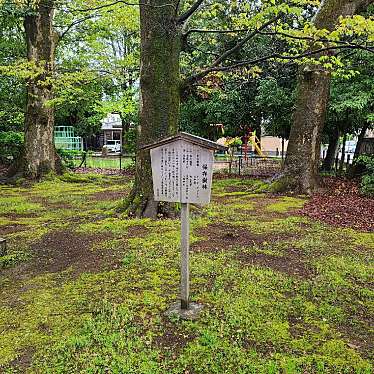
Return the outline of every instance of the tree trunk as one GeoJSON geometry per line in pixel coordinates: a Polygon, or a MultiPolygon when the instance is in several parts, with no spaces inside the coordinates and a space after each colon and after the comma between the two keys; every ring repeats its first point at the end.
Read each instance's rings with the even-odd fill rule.
{"type": "Polygon", "coordinates": [[[23,160],[23,171],[26,177],[38,178],[47,173],[52,171],[56,171],[56,163],[57,159],[54,144],[54,110],[46,104],[53,98],[52,88],[51,83],[47,81],[52,77],[54,66],[56,40],[52,22],[54,13],[54,1],[46,0],[41,0],[38,5],[34,13],[25,16],[24,23],[27,47],[27,57],[29,62],[35,64],[36,68],[42,70],[37,75],[29,79],[27,83],[27,104],[25,120],[25,142],[23,160]]]}
{"type": "Polygon", "coordinates": [[[136,175],[133,189],[124,207],[130,215],[151,217],[155,217],[160,214],[170,216],[172,212],[170,204],[155,202],[153,196],[153,190],[152,175],[149,150],[143,151],[140,147],[174,134],[178,131],[178,127],[181,87],[179,65],[179,61],[181,49],[181,31],[177,23],[175,15],[179,0],[151,0],[148,6],[140,5],[141,41],[140,101],[139,125],[137,131],[138,138],[137,142],[138,147],[136,163],[136,175]]]}
{"type": "Polygon", "coordinates": [[[357,165],[356,162],[360,154],[361,147],[365,137],[366,132],[369,127],[369,122],[366,122],[359,134],[355,150],[353,160],[351,165],[348,165],[347,174],[348,178],[353,178],[361,174],[362,170],[362,166],[361,165],[357,165]]]}
{"type": "MultiPolygon", "coordinates": [[[[293,120],[285,163],[284,171],[277,187],[280,189],[291,188],[304,193],[311,193],[313,189],[319,186],[319,180],[318,169],[320,157],[320,144],[325,118],[326,110],[329,98],[330,81],[331,77],[329,72],[320,65],[307,64],[300,67],[298,78],[298,85],[296,107],[293,120]]],[[[368,5],[369,0],[326,0],[321,3],[320,8],[314,19],[314,25],[319,29],[324,29],[333,30],[340,16],[347,16],[355,14],[361,8],[368,5]]],[[[311,45],[310,49],[317,48],[311,45]]]]}
{"type": "Polygon", "coordinates": [[[336,126],[333,130],[329,137],[329,143],[327,151],[326,156],[323,163],[322,168],[325,171],[331,171],[333,168],[338,149],[339,139],[340,135],[339,128],[336,126]]]}
{"type": "Polygon", "coordinates": [[[290,136],[285,163],[285,175],[291,177],[290,182],[293,187],[303,192],[310,193],[318,184],[318,173],[320,150],[321,135],[323,127],[329,95],[330,83],[330,74],[317,66],[310,66],[308,65],[301,68],[299,73],[296,109],[292,126],[290,136]]]}
{"type": "Polygon", "coordinates": [[[361,153],[361,147],[363,142],[365,138],[365,135],[369,127],[369,121],[367,121],[361,130],[359,135],[358,138],[354,154],[353,161],[357,160],[361,153]]]}
{"type": "Polygon", "coordinates": [[[347,134],[347,124],[344,129],[342,145],[341,155],[340,162],[339,170],[339,174],[342,174],[343,172],[345,160],[345,156],[346,152],[345,153],[346,148],[347,134]]]}

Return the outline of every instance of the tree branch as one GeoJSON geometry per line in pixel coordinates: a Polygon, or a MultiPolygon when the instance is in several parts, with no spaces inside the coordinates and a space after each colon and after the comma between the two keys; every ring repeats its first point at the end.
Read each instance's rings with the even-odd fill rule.
{"type": "Polygon", "coordinates": [[[188,37],[189,34],[194,33],[234,33],[247,32],[250,30],[246,29],[238,29],[222,30],[218,30],[200,29],[190,29],[182,36],[187,37],[188,37]]]}
{"type": "Polygon", "coordinates": [[[344,45],[348,47],[351,46],[353,47],[371,52],[373,51],[372,48],[364,46],[359,44],[341,40],[331,40],[326,38],[322,38],[316,39],[312,37],[291,35],[286,33],[280,32],[261,32],[260,30],[259,34],[264,35],[278,35],[283,36],[287,38],[299,40],[303,40],[317,42],[337,44],[344,45]]]}
{"type": "Polygon", "coordinates": [[[243,39],[237,43],[234,47],[222,54],[219,58],[214,61],[211,67],[213,67],[217,66],[232,54],[236,52],[238,50],[251,39],[257,35],[261,30],[263,30],[281,18],[282,14],[279,14],[279,15],[265,23],[257,29],[252,32],[243,39]]]}
{"type": "Polygon", "coordinates": [[[248,66],[256,64],[272,59],[276,58],[286,60],[295,60],[320,54],[321,53],[333,50],[342,49],[363,49],[368,51],[374,54],[374,49],[369,48],[365,47],[349,45],[339,45],[341,46],[326,47],[314,50],[309,51],[304,53],[292,56],[288,56],[282,55],[278,53],[274,53],[257,59],[240,61],[232,65],[226,66],[212,66],[199,73],[196,74],[186,79],[183,86],[188,86],[201,79],[207,75],[212,72],[224,71],[228,71],[233,70],[240,67],[248,66]]]}
{"type": "Polygon", "coordinates": [[[144,3],[138,2],[140,3],[133,3],[123,0],[118,0],[111,3],[105,4],[95,7],[89,8],[75,9],[71,9],[69,10],[73,13],[82,12],[86,12],[100,10],[106,8],[111,7],[118,4],[122,4],[130,6],[143,6],[157,8],[169,7],[170,6],[174,7],[174,4],[169,3],[160,5],[155,5],[144,3]]]}
{"type": "Polygon", "coordinates": [[[228,57],[237,51],[245,44],[251,39],[257,35],[262,30],[263,30],[281,18],[282,14],[281,13],[275,17],[268,21],[258,28],[250,33],[243,39],[237,43],[234,47],[224,53],[214,61],[210,67],[197,74],[194,75],[186,80],[186,82],[192,81],[193,82],[202,78],[214,70],[215,67],[219,66],[221,62],[225,61],[228,57]]]}
{"type": "MultiPolygon", "coordinates": [[[[99,15],[96,13],[95,13],[82,18],[83,19],[80,19],[76,20],[66,27],[66,29],[59,35],[58,40],[58,41],[62,40],[71,29],[76,26],[84,22],[97,16],[99,15]]],[[[59,26],[54,26],[57,27],[59,26]]]]}
{"type": "Polygon", "coordinates": [[[203,2],[205,0],[197,0],[191,7],[191,8],[177,18],[177,23],[180,24],[184,22],[190,17],[191,17],[193,13],[195,13],[203,2]]]}

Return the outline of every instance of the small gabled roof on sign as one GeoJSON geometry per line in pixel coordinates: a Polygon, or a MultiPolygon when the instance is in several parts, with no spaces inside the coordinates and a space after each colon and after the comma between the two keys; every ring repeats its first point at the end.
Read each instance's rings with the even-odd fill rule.
{"type": "Polygon", "coordinates": [[[224,146],[210,140],[197,136],[183,132],[176,133],[176,135],[162,139],[156,142],[140,147],[140,149],[144,150],[156,148],[179,140],[183,140],[194,145],[200,146],[205,149],[218,150],[224,151],[228,148],[224,146]]]}

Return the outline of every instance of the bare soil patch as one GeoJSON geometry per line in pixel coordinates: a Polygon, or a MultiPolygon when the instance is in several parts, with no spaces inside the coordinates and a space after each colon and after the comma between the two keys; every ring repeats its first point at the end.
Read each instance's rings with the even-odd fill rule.
{"type": "Polygon", "coordinates": [[[173,352],[173,356],[177,357],[179,352],[190,342],[196,338],[196,336],[188,335],[184,332],[179,329],[176,324],[171,322],[167,319],[163,317],[163,330],[160,335],[157,336],[154,340],[154,344],[158,347],[164,350],[169,350],[173,352]]]}
{"type": "Polygon", "coordinates": [[[9,367],[13,369],[20,370],[19,373],[27,371],[25,369],[31,366],[32,360],[32,359],[37,349],[33,348],[29,348],[25,350],[24,350],[17,359],[13,360],[10,364],[9,367]]]}
{"type": "Polygon", "coordinates": [[[11,224],[4,226],[0,227],[0,237],[3,236],[19,232],[26,230],[27,226],[25,225],[14,223],[15,224],[11,224]]]}
{"type": "Polygon", "coordinates": [[[54,202],[48,199],[48,198],[37,196],[30,196],[29,199],[31,202],[40,204],[49,209],[70,209],[73,207],[69,204],[64,202],[54,202]]]}
{"type": "Polygon", "coordinates": [[[256,245],[262,245],[265,243],[275,243],[275,242],[298,238],[299,236],[294,232],[286,233],[282,232],[278,233],[253,234],[248,227],[242,227],[230,225],[223,222],[217,222],[198,230],[195,234],[205,238],[192,245],[192,250],[197,251],[218,251],[235,247],[250,247],[256,245]]]}
{"type": "Polygon", "coordinates": [[[71,268],[73,277],[85,272],[96,272],[101,271],[106,267],[115,267],[120,263],[120,259],[115,252],[108,250],[92,250],[92,247],[101,241],[110,238],[109,234],[97,235],[92,235],[76,233],[72,230],[64,229],[49,232],[39,241],[31,245],[31,249],[33,257],[30,261],[24,262],[13,268],[3,270],[1,274],[14,280],[21,279],[25,279],[39,274],[48,273],[58,273],[71,268]]]}
{"type": "Polygon", "coordinates": [[[248,265],[255,265],[263,267],[266,267],[279,272],[285,273],[291,276],[297,276],[303,278],[309,278],[315,275],[315,273],[312,268],[307,265],[305,256],[304,256],[297,250],[290,248],[284,256],[277,256],[269,255],[262,253],[242,253],[237,256],[238,260],[248,265]]]}
{"type": "Polygon", "coordinates": [[[229,225],[222,222],[218,222],[199,229],[196,234],[205,238],[204,240],[199,241],[192,246],[192,250],[197,251],[218,251],[240,246],[251,246],[261,243],[266,239],[261,235],[252,234],[248,228],[243,228],[229,225]]]}
{"type": "Polygon", "coordinates": [[[256,265],[266,267],[279,272],[287,274],[291,276],[297,276],[303,278],[312,278],[315,274],[315,270],[308,266],[306,257],[300,252],[294,248],[290,248],[283,256],[276,256],[270,255],[263,253],[242,253],[237,256],[238,260],[247,265],[256,265]]]}
{"type": "Polygon", "coordinates": [[[290,332],[292,337],[296,339],[303,337],[308,331],[313,331],[314,333],[318,333],[319,329],[315,326],[311,324],[306,323],[303,319],[302,317],[298,317],[293,315],[289,315],[288,317],[289,329],[290,332]]]}
{"type": "Polygon", "coordinates": [[[338,330],[339,330],[343,337],[347,342],[347,346],[353,349],[360,351],[363,356],[372,360],[374,359],[373,344],[373,333],[369,330],[372,325],[367,325],[367,329],[364,329],[360,326],[359,330],[357,325],[353,326],[340,326],[342,325],[337,326],[338,330]]]}
{"type": "Polygon", "coordinates": [[[226,188],[225,186],[225,190],[227,193],[238,192],[243,192],[243,186],[227,186],[226,188]]]}
{"type": "Polygon", "coordinates": [[[108,235],[90,235],[77,233],[71,230],[61,230],[57,231],[53,231],[45,235],[41,241],[32,245],[31,249],[33,250],[35,258],[32,265],[33,269],[38,272],[60,272],[71,267],[78,273],[96,271],[103,267],[101,265],[114,260],[110,252],[92,251],[91,249],[98,241],[102,241],[108,238],[108,235]]]}
{"type": "Polygon", "coordinates": [[[101,191],[89,196],[90,200],[101,201],[119,200],[125,197],[126,197],[127,193],[123,191],[101,191]]]}
{"type": "Polygon", "coordinates": [[[128,228],[127,231],[126,237],[127,237],[136,238],[134,237],[144,238],[149,232],[149,231],[146,227],[139,225],[135,225],[128,228]]]}
{"type": "Polygon", "coordinates": [[[31,213],[8,213],[4,216],[8,219],[15,220],[19,218],[31,218],[38,217],[38,215],[39,214],[30,212],[31,213]]]}

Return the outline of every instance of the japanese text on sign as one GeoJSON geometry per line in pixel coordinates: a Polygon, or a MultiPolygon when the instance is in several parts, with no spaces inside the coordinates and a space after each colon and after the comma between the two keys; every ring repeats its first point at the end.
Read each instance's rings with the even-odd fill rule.
{"type": "Polygon", "coordinates": [[[159,147],[151,150],[155,201],[163,201],[204,204],[209,203],[212,176],[213,152],[196,145],[190,144],[184,141],[180,140],[159,147]]]}

